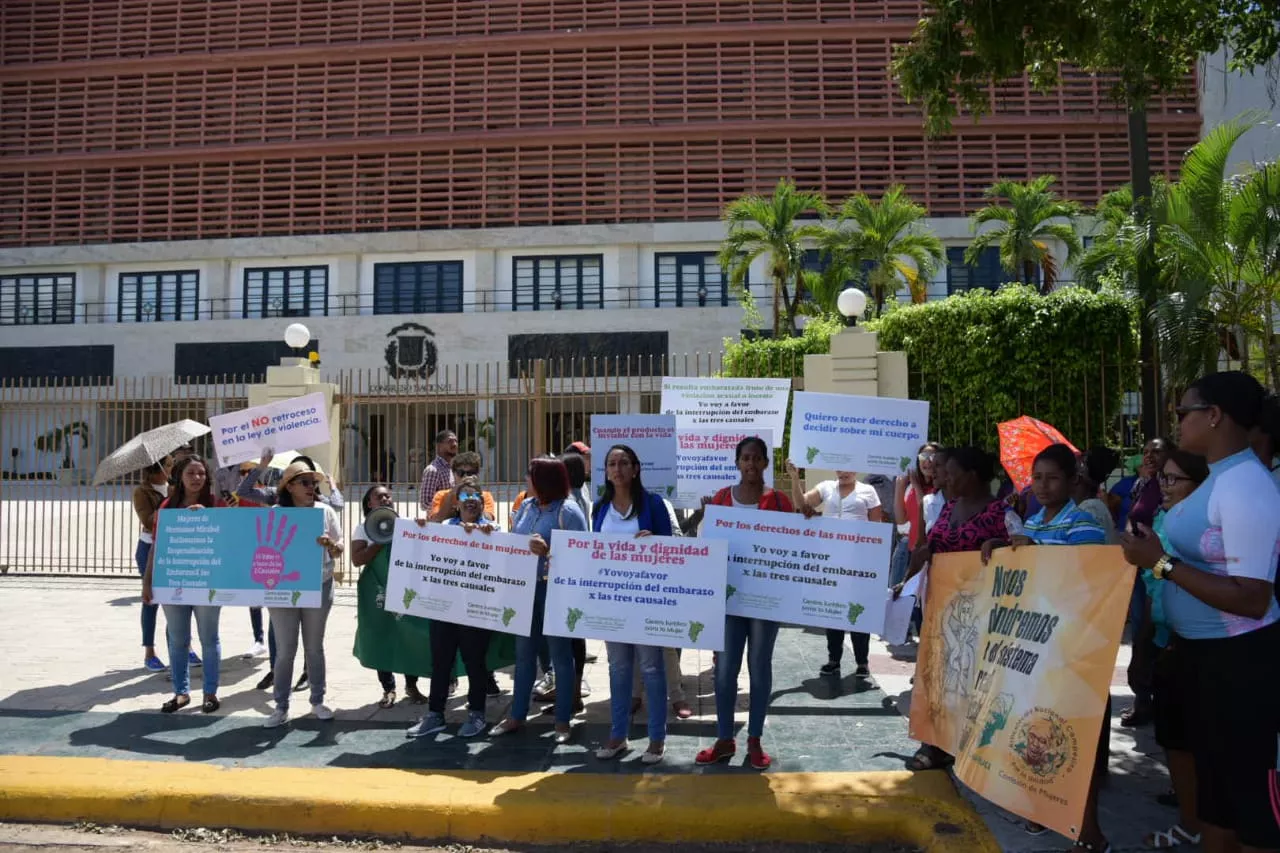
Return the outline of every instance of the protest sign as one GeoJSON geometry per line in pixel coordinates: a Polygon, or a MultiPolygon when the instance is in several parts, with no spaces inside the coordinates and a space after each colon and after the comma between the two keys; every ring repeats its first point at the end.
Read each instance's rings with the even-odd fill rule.
{"type": "Polygon", "coordinates": [[[268,447],[275,452],[297,450],[329,443],[331,439],[325,408],[325,396],[318,392],[221,415],[214,416],[209,419],[215,451],[220,468],[246,461],[259,459],[268,447]]]}
{"type": "Polygon", "coordinates": [[[798,467],[897,476],[907,470],[921,445],[925,443],[929,417],[929,403],[924,401],[811,392],[795,392],[788,451],[790,460],[798,467]]]}
{"type": "Polygon", "coordinates": [[[883,629],[892,525],[882,523],[820,518],[806,519],[798,514],[708,505],[702,527],[702,537],[728,540],[727,614],[808,626],[880,634],[883,629]]]}
{"type": "Polygon", "coordinates": [[[1134,575],[1117,545],[1023,547],[997,550],[986,567],[977,552],[941,554],[932,558],[910,717],[911,736],[956,756],[955,775],[981,796],[1025,818],[1078,838],[1134,575]]]}
{"type": "MultiPolygon", "coordinates": [[[[698,509],[701,505],[701,498],[713,495],[722,488],[737,484],[741,476],[736,464],[735,453],[737,444],[744,438],[752,436],[761,438],[768,446],[773,447],[770,430],[730,431],[715,429],[689,429],[677,428],[678,455],[677,460],[677,490],[672,502],[676,508],[698,509]]],[[[772,488],[774,481],[772,466],[765,466],[764,477],[766,486],[772,488]]]]}
{"type": "Polygon", "coordinates": [[[538,558],[529,550],[529,536],[495,532],[486,534],[477,529],[468,532],[458,525],[430,524],[421,527],[413,520],[399,519],[395,522],[386,590],[385,610],[524,636],[530,635],[536,584],[538,558]]]}
{"type": "Polygon", "coordinates": [[[546,601],[544,632],[553,636],[580,637],[644,645],[723,650],[725,606],[726,548],[723,541],[654,536],[637,538],[632,534],[581,533],[558,530],[553,532],[553,559],[546,601]]]}
{"type": "Polygon", "coordinates": [[[313,508],[252,508],[164,509],[158,514],[154,548],[153,593],[157,604],[317,608],[322,605],[323,551],[317,540],[324,532],[323,509],[313,508]]]}
{"type": "Polygon", "coordinates": [[[791,383],[790,379],[691,378],[663,377],[660,409],[664,414],[675,415],[679,430],[714,429],[728,432],[739,431],[745,435],[757,430],[766,430],[774,437],[772,447],[781,447],[791,383]]]}
{"type": "Polygon", "coordinates": [[[641,477],[644,487],[649,491],[669,499],[674,497],[677,485],[676,465],[677,459],[677,447],[675,418],[667,415],[592,415],[590,421],[590,441],[592,449],[592,485],[596,499],[602,495],[606,478],[604,468],[609,447],[618,444],[626,445],[634,450],[641,462],[641,477]]]}

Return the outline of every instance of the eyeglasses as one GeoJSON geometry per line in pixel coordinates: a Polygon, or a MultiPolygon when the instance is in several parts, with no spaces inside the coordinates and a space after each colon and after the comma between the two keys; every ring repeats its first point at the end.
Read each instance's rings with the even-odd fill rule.
{"type": "Polygon", "coordinates": [[[455,469],[454,473],[460,477],[478,476],[479,472],[478,469],[455,469]]]}
{"type": "Polygon", "coordinates": [[[292,482],[303,487],[314,488],[317,486],[317,481],[312,478],[303,478],[299,477],[294,479],[292,482]]]}
{"type": "Polygon", "coordinates": [[[1193,478],[1183,475],[1172,474],[1161,472],[1157,477],[1159,484],[1165,487],[1171,487],[1182,481],[1193,481],[1193,478]]]}
{"type": "Polygon", "coordinates": [[[1182,422],[1188,414],[1197,411],[1204,411],[1214,407],[1209,404],[1202,403],[1186,406],[1177,406],[1174,410],[1179,422],[1182,422]]]}

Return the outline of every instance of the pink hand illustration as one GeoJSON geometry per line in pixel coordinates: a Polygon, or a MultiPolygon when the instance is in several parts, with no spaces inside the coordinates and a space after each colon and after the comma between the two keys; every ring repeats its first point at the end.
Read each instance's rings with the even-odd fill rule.
{"type": "Polygon", "coordinates": [[[284,551],[290,546],[297,531],[297,524],[289,526],[287,517],[282,513],[277,526],[274,510],[269,510],[266,519],[265,529],[260,515],[255,521],[258,544],[251,561],[251,578],[253,582],[263,584],[268,590],[272,590],[282,581],[298,580],[301,573],[295,572],[284,575],[284,551]]]}

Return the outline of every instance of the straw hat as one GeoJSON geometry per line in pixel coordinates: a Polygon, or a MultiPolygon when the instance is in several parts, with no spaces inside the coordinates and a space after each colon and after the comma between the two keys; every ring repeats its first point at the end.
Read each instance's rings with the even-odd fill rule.
{"type": "Polygon", "coordinates": [[[318,485],[328,483],[328,478],[324,473],[313,469],[304,462],[292,462],[286,467],[280,478],[278,488],[282,491],[287,488],[292,480],[303,475],[312,475],[316,480],[318,485]]]}

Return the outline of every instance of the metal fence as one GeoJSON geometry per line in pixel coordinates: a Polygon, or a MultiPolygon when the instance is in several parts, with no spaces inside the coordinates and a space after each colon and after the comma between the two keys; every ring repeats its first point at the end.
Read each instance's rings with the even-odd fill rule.
{"type": "MultiPolygon", "coordinates": [[[[509,503],[522,488],[528,459],[540,453],[559,453],[575,440],[588,440],[592,414],[659,412],[662,377],[709,377],[725,369],[721,352],[661,358],[540,360],[443,367],[429,379],[399,379],[383,371],[344,371],[323,377],[339,386],[340,462],[336,477],[348,505],[342,516],[348,533],[361,520],[360,499],[373,483],[390,484],[401,516],[418,514],[417,486],[423,468],[433,458],[432,435],[444,428],[456,431],[462,448],[481,452],[483,481],[499,502],[499,521],[507,523],[509,503]]],[[[135,434],[183,417],[199,421],[247,406],[248,384],[234,377],[212,377],[198,383],[168,378],[122,379],[106,385],[49,381],[0,383],[0,452],[5,453],[0,488],[0,572],[133,575],[138,524],[130,504],[134,480],[90,486],[98,461],[135,434]]],[[[912,375],[912,395],[932,401],[930,435],[953,436],[962,427],[964,440],[995,446],[995,422],[1020,413],[1037,414],[1037,390],[1018,401],[950,398],[947,387],[922,387],[919,375],[912,375]]],[[[1136,393],[1129,393],[1130,405],[1102,427],[1095,417],[1057,425],[1082,447],[1092,443],[1132,445],[1137,421],[1136,393]]],[[[794,389],[803,388],[803,356],[798,354],[758,365],[735,364],[742,375],[792,376],[794,389]]],[[[1095,399],[1098,389],[1122,381],[1126,367],[1103,361],[1077,389],[1086,400],[1095,399]]],[[[209,456],[208,437],[196,442],[197,452],[209,456]]],[[[780,483],[786,483],[782,458],[775,459],[780,483]]],[[[1046,389],[1054,382],[1052,366],[1045,366],[1046,389]]]]}
{"type": "MultiPolygon", "coordinates": [[[[418,483],[423,467],[433,459],[432,436],[445,427],[458,433],[461,448],[481,452],[485,485],[500,503],[500,519],[505,525],[509,503],[523,487],[528,459],[540,453],[559,453],[575,440],[588,440],[591,414],[658,412],[663,376],[712,377],[723,369],[720,353],[661,358],[545,360],[449,366],[424,379],[397,378],[385,371],[342,371],[323,377],[338,386],[341,423],[338,482],[349,507],[342,513],[348,533],[361,519],[359,500],[373,483],[391,484],[401,515],[417,515],[418,483]]],[[[0,481],[0,572],[127,575],[137,573],[133,558],[139,527],[130,502],[135,480],[89,485],[100,460],[135,434],[184,417],[205,423],[210,416],[246,407],[249,385],[237,377],[212,377],[196,382],[167,378],[121,379],[109,384],[43,380],[0,383],[0,452],[5,453],[0,481]]],[[[784,373],[803,374],[803,360],[797,356],[783,366],[784,373]]],[[[195,442],[197,453],[210,456],[208,437],[195,442]]]]}

